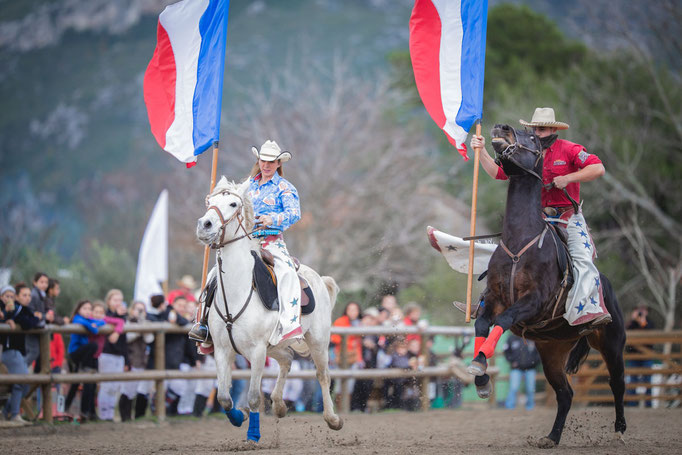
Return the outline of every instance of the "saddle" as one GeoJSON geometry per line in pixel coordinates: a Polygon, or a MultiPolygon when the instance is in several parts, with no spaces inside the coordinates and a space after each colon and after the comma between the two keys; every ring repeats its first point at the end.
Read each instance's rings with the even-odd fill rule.
{"type": "MultiPolygon", "coordinates": [[[[253,272],[253,285],[260,297],[266,309],[270,311],[279,311],[279,304],[277,288],[277,279],[274,270],[274,261],[272,255],[265,250],[261,250],[261,254],[252,250],[251,253],[255,261],[253,272]]],[[[307,282],[303,277],[299,275],[299,279],[301,288],[301,312],[303,316],[312,313],[315,308],[315,301],[313,293],[307,282]]],[[[296,260],[294,260],[297,270],[300,263],[296,260]]]]}

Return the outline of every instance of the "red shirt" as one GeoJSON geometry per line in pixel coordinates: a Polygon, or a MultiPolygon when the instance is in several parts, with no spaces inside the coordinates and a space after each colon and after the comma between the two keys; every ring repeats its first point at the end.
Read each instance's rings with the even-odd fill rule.
{"type": "Polygon", "coordinates": [[[50,365],[51,369],[55,369],[57,367],[61,368],[63,364],[65,355],[65,348],[61,334],[57,333],[53,333],[52,338],[50,342],[50,365]]]}
{"type": "MultiPolygon", "coordinates": [[[[582,145],[558,138],[546,151],[543,163],[543,184],[548,184],[552,182],[555,177],[568,175],[593,164],[602,164],[601,160],[594,154],[589,154],[582,145]]],[[[547,190],[543,188],[541,198],[543,207],[558,207],[571,206],[571,202],[565,195],[563,191],[553,186],[551,189],[547,190]]],[[[568,193],[576,202],[580,202],[580,182],[573,182],[567,185],[566,189],[568,193]]],[[[496,179],[505,180],[508,178],[501,167],[499,167],[496,179]]]]}
{"type": "MultiPolygon", "coordinates": [[[[362,338],[359,336],[354,335],[346,337],[346,348],[349,364],[352,364],[358,362],[362,362],[362,338]]],[[[344,315],[334,321],[333,326],[338,327],[352,327],[352,324],[348,316],[344,315]]],[[[331,334],[331,342],[336,345],[335,350],[338,361],[340,362],[340,351],[341,335],[335,334],[331,334]]]]}

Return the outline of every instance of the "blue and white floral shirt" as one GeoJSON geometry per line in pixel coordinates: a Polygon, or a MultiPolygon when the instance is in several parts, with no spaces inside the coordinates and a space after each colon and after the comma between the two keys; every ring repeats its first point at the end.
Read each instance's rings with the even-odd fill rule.
{"type": "Polygon", "coordinates": [[[266,215],[270,216],[273,220],[273,224],[268,228],[284,231],[297,222],[301,216],[301,212],[299,198],[297,190],[290,182],[283,178],[276,172],[271,180],[262,185],[258,185],[262,175],[259,173],[249,181],[250,186],[249,193],[253,203],[256,217],[266,215]]]}

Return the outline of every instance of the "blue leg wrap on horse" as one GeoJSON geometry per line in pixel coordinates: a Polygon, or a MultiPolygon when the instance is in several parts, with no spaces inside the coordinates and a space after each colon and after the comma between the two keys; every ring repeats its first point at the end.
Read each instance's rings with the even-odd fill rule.
{"type": "Polygon", "coordinates": [[[260,433],[259,416],[259,412],[250,412],[249,417],[249,427],[247,433],[247,439],[253,441],[258,442],[261,436],[260,433]]]}
{"type": "Polygon", "coordinates": [[[237,427],[241,426],[244,420],[244,415],[242,411],[235,408],[233,408],[229,410],[231,411],[227,411],[226,414],[231,424],[237,427]]]}

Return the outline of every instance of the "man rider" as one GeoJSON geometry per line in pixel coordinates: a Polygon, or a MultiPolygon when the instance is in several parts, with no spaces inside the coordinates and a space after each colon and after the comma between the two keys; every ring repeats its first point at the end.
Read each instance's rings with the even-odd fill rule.
{"type": "MultiPolygon", "coordinates": [[[[564,191],[580,204],[580,183],[592,181],[604,175],[605,169],[601,161],[596,155],[588,153],[584,146],[562,139],[558,139],[557,131],[568,129],[570,125],[555,120],[555,114],[553,108],[536,108],[530,123],[521,119],[520,124],[532,128],[536,136],[540,139],[543,150],[543,185],[554,184],[549,190],[543,187],[541,199],[544,212],[549,217],[562,220],[565,225],[574,212],[572,204],[564,191]]],[[[577,274],[579,280],[591,280],[590,283],[575,282],[571,292],[582,294],[572,296],[570,292],[567,301],[567,312],[565,316],[571,325],[577,325],[589,322],[593,326],[605,324],[612,320],[603,303],[603,299],[596,267],[589,261],[585,265],[589,270],[577,274]],[[587,289],[591,285],[594,280],[594,300],[587,289]]],[[[497,165],[485,147],[485,138],[481,136],[473,136],[470,143],[472,148],[481,147],[480,161],[487,174],[498,180],[504,180],[508,178],[501,167],[497,165]]],[[[587,248],[592,247],[591,260],[595,257],[594,247],[589,236],[587,226],[581,224],[582,229],[567,229],[570,244],[573,236],[575,241],[584,241],[587,248]]],[[[478,313],[479,304],[472,308],[472,318],[478,313]]]]}

